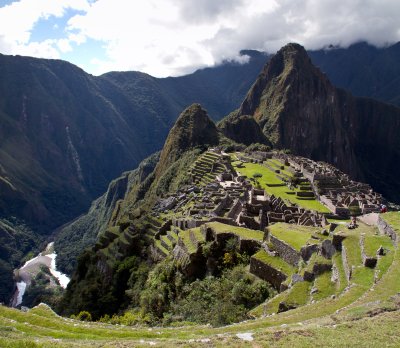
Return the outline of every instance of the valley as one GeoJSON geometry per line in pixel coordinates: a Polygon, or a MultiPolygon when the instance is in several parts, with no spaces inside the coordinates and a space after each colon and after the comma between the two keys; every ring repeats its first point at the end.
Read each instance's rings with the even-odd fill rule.
{"type": "MultiPolygon", "coordinates": [[[[87,86],[81,92],[86,96],[79,101],[87,112],[87,118],[76,118],[72,124],[61,105],[54,105],[54,112],[63,114],[62,119],[44,124],[44,113],[23,105],[22,120],[8,118],[28,147],[20,152],[27,156],[34,141],[34,131],[27,139],[20,122],[30,121],[49,141],[50,147],[37,147],[40,161],[34,163],[33,177],[45,171],[48,179],[31,191],[22,177],[14,176],[10,170],[20,170],[12,161],[3,169],[4,204],[18,196],[22,200],[4,210],[4,220],[16,212],[20,219],[2,222],[6,244],[15,250],[42,249],[50,231],[73,215],[75,219],[58,228],[43,253],[22,267],[16,277],[19,292],[15,293],[13,304],[34,307],[23,312],[0,306],[0,343],[10,347],[31,343],[38,346],[65,345],[217,345],[236,346],[249,341],[258,344],[265,340],[277,346],[292,343],[301,347],[303,336],[320,345],[334,341],[327,332],[334,329],[343,333],[344,345],[350,341],[350,327],[382,326],[381,332],[392,332],[397,325],[384,326],[396,320],[399,308],[398,255],[399,214],[398,210],[400,141],[396,133],[400,125],[400,108],[370,99],[356,97],[335,87],[312,62],[304,48],[296,44],[288,44],[269,59],[240,105],[217,124],[199,102],[183,109],[166,136],[176,116],[170,115],[182,105],[164,90],[158,90],[154,109],[143,104],[145,89],[155,89],[159,82],[145,74],[111,73],[97,79],[73,69],[68,77],[62,71],[60,62],[46,62],[58,72],[59,92],[78,93],[69,84],[69,78],[84,78],[87,86]],[[40,205],[48,184],[60,189],[50,177],[54,174],[65,186],[62,203],[56,190],[48,195],[57,205],[40,205]],[[72,277],[65,291],[59,287],[54,261],[57,254],[57,269],[72,277]],[[29,221],[37,221],[37,213],[43,218],[40,238],[29,232],[29,221]],[[9,242],[19,240],[12,232],[17,226],[19,234],[32,237],[32,244],[17,245],[9,242]],[[103,195],[94,200],[86,213],[76,216],[100,191],[113,178],[103,195]],[[139,86],[140,94],[131,91],[132,84],[139,86]],[[50,168],[45,158],[53,158],[54,167],[50,168]],[[63,133],[62,141],[54,136],[59,130],[63,133]],[[152,143],[148,148],[142,148],[142,141],[152,143]],[[117,147],[108,148],[110,138],[117,147]],[[25,193],[31,194],[38,199],[34,202],[25,193]],[[53,208],[64,217],[51,214],[53,208]],[[52,126],[55,133],[43,131],[52,126]],[[111,156],[103,160],[104,152],[111,156]]],[[[35,83],[48,84],[43,74],[35,83]]],[[[34,95],[23,100],[39,102],[34,95]]],[[[43,68],[39,59],[30,63],[43,68]]],[[[231,69],[244,72],[232,63],[231,69]]],[[[24,253],[25,261],[33,257],[24,253]]],[[[359,339],[367,339],[358,331],[359,339]]]]}

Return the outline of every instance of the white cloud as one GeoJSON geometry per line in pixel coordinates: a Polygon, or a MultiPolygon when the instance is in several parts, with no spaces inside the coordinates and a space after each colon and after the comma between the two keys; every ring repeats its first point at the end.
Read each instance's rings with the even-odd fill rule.
{"type": "Polygon", "coordinates": [[[70,40],[66,39],[59,39],[61,40],[57,40],[57,46],[59,50],[63,53],[71,52],[72,50],[71,43],[70,45],[70,40]]]}
{"type": "Polygon", "coordinates": [[[331,44],[346,46],[356,41],[365,40],[377,46],[400,41],[400,2],[396,0],[191,0],[93,0],[42,0],[39,7],[37,0],[23,0],[0,9],[0,50],[6,53],[21,53],[25,49],[31,52],[38,51],[38,43],[34,46],[29,40],[32,29],[38,20],[52,16],[62,16],[67,8],[80,9],[83,13],[73,16],[68,22],[65,39],[42,43],[45,54],[62,57],[63,52],[71,52],[72,44],[82,44],[91,39],[97,41],[105,48],[106,56],[92,56],[91,66],[81,66],[88,71],[97,74],[112,70],[140,70],[156,76],[178,75],[188,73],[200,67],[217,64],[226,59],[241,59],[237,56],[240,49],[260,49],[272,53],[288,42],[298,42],[309,49],[317,49],[331,44]]]}
{"type": "Polygon", "coordinates": [[[39,0],[20,0],[0,8],[0,35],[4,39],[0,41],[0,51],[9,54],[16,54],[29,55],[41,57],[54,58],[60,56],[56,47],[51,46],[57,44],[55,40],[45,40],[41,42],[30,42],[31,33],[36,23],[42,19],[47,19],[51,16],[62,17],[68,8],[84,11],[89,10],[89,3],[85,0],[39,0]]]}

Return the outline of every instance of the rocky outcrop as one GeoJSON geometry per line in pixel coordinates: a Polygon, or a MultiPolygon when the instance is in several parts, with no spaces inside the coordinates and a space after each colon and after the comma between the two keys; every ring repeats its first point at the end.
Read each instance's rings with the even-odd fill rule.
{"type": "Polygon", "coordinates": [[[174,126],[169,133],[160,156],[160,160],[155,171],[156,177],[160,177],[170,165],[176,161],[182,153],[197,146],[201,146],[205,148],[209,146],[213,146],[219,144],[219,133],[214,123],[208,116],[206,111],[198,104],[193,104],[182,112],[178,118],[174,126]]]}
{"type": "Polygon", "coordinates": [[[244,100],[236,116],[252,115],[268,137],[276,147],[289,149],[295,154],[331,163],[354,178],[371,184],[375,189],[394,201],[398,201],[400,196],[400,182],[395,178],[400,169],[400,138],[397,131],[400,127],[400,109],[374,100],[354,97],[349,93],[334,87],[323,73],[312,64],[304,48],[296,44],[289,44],[284,47],[269,61],[244,100]]]}

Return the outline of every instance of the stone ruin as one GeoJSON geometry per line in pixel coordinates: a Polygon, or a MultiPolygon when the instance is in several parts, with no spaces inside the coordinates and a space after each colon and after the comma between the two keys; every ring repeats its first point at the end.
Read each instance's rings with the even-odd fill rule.
{"type": "MultiPolygon", "coordinates": [[[[216,154],[225,168],[222,172],[216,173],[213,166],[208,167],[210,172],[203,172],[203,176],[213,175],[213,179],[203,186],[196,185],[202,180],[197,171],[193,178],[193,185],[182,189],[157,203],[155,209],[159,212],[170,210],[175,214],[183,214],[180,221],[197,221],[197,223],[190,223],[190,226],[196,226],[200,223],[211,221],[216,221],[217,217],[228,222],[226,223],[257,230],[262,230],[271,223],[284,222],[310,226],[324,226],[324,215],[300,208],[296,205],[285,202],[281,198],[268,195],[264,190],[255,188],[250,181],[243,176],[239,176],[230,163],[224,155],[216,154]],[[183,209],[189,206],[187,210],[183,209]]],[[[268,153],[257,153],[257,158],[270,158],[268,153]]],[[[178,226],[184,229],[188,226],[183,223],[178,226]]]]}
{"type": "Polygon", "coordinates": [[[384,202],[382,195],[373,191],[369,185],[351,180],[347,174],[345,174],[330,164],[323,162],[316,162],[306,158],[286,154],[279,156],[293,167],[296,173],[301,173],[311,184],[314,192],[320,201],[330,209],[334,214],[346,217],[350,215],[365,214],[373,212],[379,212],[381,206],[384,202]]]}

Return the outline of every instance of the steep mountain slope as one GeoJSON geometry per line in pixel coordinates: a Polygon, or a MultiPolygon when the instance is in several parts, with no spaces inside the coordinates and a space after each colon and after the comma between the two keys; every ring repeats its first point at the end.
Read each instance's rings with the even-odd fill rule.
{"type": "MultiPolygon", "coordinates": [[[[176,78],[158,79],[138,72],[110,73],[95,78],[66,62],[0,55],[0,218],[2,222],[0,236],[8,252],[3,255],[14,255],[12,264],[4,258],[7,270],[16,266],[23,255],[43,241],[52,229],[77,216],[87,208],[90,201],[102,193],[110,181],[124,171],[134,168],[144,158],[160,148],[178,113],[185,107],[194,102],[202,102],[214,119],[219,119],[237,107],[269,56],[255,51],[242,51],[250,58],[249,63],[243,65],[227,61],[219,67],[202,69],[192,74],[176,78]]],[[[358,95],[371,95],[394,103],[398,102],[399,56],[399,44],[380,50],[365,44],[356,44],[347,49],[333,49],[310,52],[312,59],[325,71],[335,84],[351,89],[358,95]]],[[[251,138],[260,142],[268,143],[258,126],[246,115],[225,126],[225,134],[237,141],[251,143],[245,139],[251,138]]],[[[364,169],[350,169],[363,176],[365,171],[376,182],[385,181],[389,185],[385,190],[392,190],[391,177],[382,172],[371,171],[371,158],[365,158],[360,165],[364,169]]],[[[393,173],[393,168],[380,158],[379,166],[393,173]]],[[[387,153],[386,148],[379,150],[375,144],[367,144],[374,151],[387,153]]],[[[341,151],[351,157],[353,151],[341,151]]],[[[392,156],[391,162],[396,162],[396,156],[392,156]]]]}
{"type": "Polygon", "coordinates": [[[0,237],[10,254],[17,255],[10,264],[4,252],[4,268],[11,269],[17,266],[21,257],[34,247],[38,247],[52,229],[74,218],[83,212],[94,198],[103,193],[110,181],[125,171],[136,167],[141,160],[160,149],[176,117],[183,108],[197,100],[210,101],[216,117],[221,117],[237,106],[264,63],[265,55],[255,52],[245,52],[251,57],[250,64],[227,63],[215,69],[205,69],[187,77],[159,79],[138,72],[112,73],[96,78],[67,62],[0,55],[0,218],[2,222],[0,237]],[[31,236],[22,245],[17,239],[26,240],[20,228],[28,231],[31,236]]]}
{"type": "Polygon", "coordinates": [[[400,167],[400,139],[397,134],[400,127],[400,109],[371,99],[357,98],[342,90],[335,88],[324,74],[312,64],[304,48],[296,44],[288,44],[277,53],[266,66],[250,90],[236,115],[252,115],[276,147],[290,149],[294,153],[317,160],[322,160],[332,163],[355,178],[366,181],[390,199],[398,202],[400,195],[400,183],[397,177],[400,167]]]}
{"type": "Polygon", "coordinates": [[[119,209],[122,200],[125,199],[128,193],[132,195],[132,191],[137,190],[143,182],[154,169],[159,160],[159,152],[155,154],[141,162],[137,169],[124,173],[110,183],[106,192],[92,203],[89,211],[62,228],[55,232],[55,248],[57,251],[57,266],[63,273],[72,274],[76,266],[77,257],[87,248],[91,248],[95,244],[97,237],[104,233],[108,226],[113,224],[113,212],[119,209]]]}
{"type": "MultiPolygon", "coordinates": [[[[114,206],[111,218],[104,219],[103,224],[98,229],[91,227],[85,231],[85,236],[95,237],[96,243],[94,247],[85,251],[78,259],[78,263],[69,286],[62,305],[62,310],[66,313],[73,313],[88,308],[98,316],[105,313],[113,313],[133,299],[124,291],[133,286],[135,291],[141,293],[143,284],[138,282],[135,286],[130,279],[129,274],[145,272],[142,277],[147,276],[149,262],[147,248],[150,241],[147,239],[152,219],[149,214],[149,210],[153,207],[158,198],[176,190],[187,182],[187,172],[189,167],[202,151],[210,145],[218,144],[219,134],[214,124],[203,109],[198,104],[194,104],[183,111],[170,131],[160,156],[155,156],[140,165],[139,170],[129,173],[131,184],[124,187],[125,192],[117,204],[106,205],[109,212],[114,206]],[[93,301],[93,295],[97,297],[98,301],[93,301]],[[150,172],[153,167],[154,171],[150,172]]],[[[98,215],[93,212],[94,205],[90,211],[68,227],[56,240],[55,246],[64,254],[66,248],[63,242],[71,233],[76,234],[76,224],[83,225],[98,215]]],[[[76,241],[71,241],[73,245],[82,252],[82,248],[76,241]]],[[[100,198],[104,201],[109,193],[100,198]]],[[[77,255],[71,255],[73,259],[77,255]]],[[[125,176],[118,180],[123,180],[125,176]]]]}
{"type": "MultiPolygon", "coordinates": [[[[244,64],[228,61],[219,66],[201,69],[191,74],[179,77],[157,78],[135,72],[111,72],[101,76],[119,87],[131,98],[137,98],[137,89],[146,91],[147,96],[144,100],[153,100],[155,104],[161,99],[167,104],[169,109],[159,111],[163,113],[168,112],[170,122],[167,127],[172,127],[176,116],[186,107],[194,103],[199,103],[205,107],[212,119],[219,120],[241,104],[243,98],[266,62],[270,57],[267,53],[250,50],[244,50],[240,53],[250,59],[244,64]]],[[[164,135],[163,141],[167,135],[168,129],[164,135]]]]}
{"type": "MultiPolygon", "coordinates": [[[[0,60],[0,217],[9,227],[0,229],[0,237],[11,250],[12,254],[26,253],[54,228],[72,219],[83,212],[94,198],[101,194],[110,181],[124,171],[133,168],[145,157],[156,150],[160,144],[149,140],[167,128],[154,115],[151,105],[128,99],[109,82],[102,78],[94,78],[71,64],[60,61],[5,56],[1,55],[0,60]],[[21,235],[17,226],[32,230],[32,240],[22,247],[18,241],[21,235]]],[[[17,259],[10,265],[15,268],[17,259]]],[[[7,264],[12,260],[3,259],[7,264]]]]}
{"type": "Polygon", "coordinates": [[[352,45],[346,49],[340,48],[331,48],[323,50],[312,51],[308,51],[309,56],[314,64],[327,74],[331,82],[337,87],[343,88],[349,91],[356,96],[362,96],[369,97],[400,106],[400,43],[395,44],[387,47],[380,48],[361,42],[352,45]]]}

